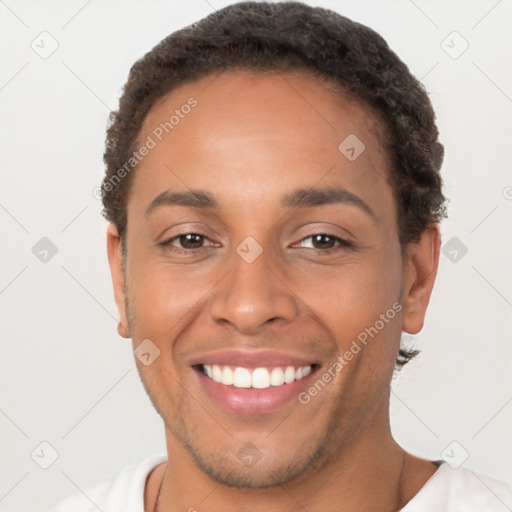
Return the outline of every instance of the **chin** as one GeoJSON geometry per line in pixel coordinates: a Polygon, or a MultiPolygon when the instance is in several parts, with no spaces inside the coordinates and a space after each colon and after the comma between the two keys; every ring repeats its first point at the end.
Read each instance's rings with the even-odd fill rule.
{"type": "Polygon", "coordinates": [[[237,452],[229,452],[229,448],[215,452],[208,451],[196,446],[192,447],[186,443],[185,447],[200,470],[218,484],[229,487],[249,489],[263,489],[277,487],[295,480],[299,480],[327,460],[323,443],[314,446],[294,448],[294,453],[288,455],[277,448],[269,449],[266,455],[258,450],[254,444],[248,442],[237,452]]]}

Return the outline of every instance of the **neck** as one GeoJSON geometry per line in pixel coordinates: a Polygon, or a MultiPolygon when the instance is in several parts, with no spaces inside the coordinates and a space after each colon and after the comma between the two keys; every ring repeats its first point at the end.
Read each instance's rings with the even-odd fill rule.
{"type": "Polygon", "coordinates": [[[332,509],[332,503],[338,503],[336,509],[340,511],[374,511],[377,505],[380,511],[395,512],[406,504],[414,490],[407,483],[407,458],[404,452],[392,438],[390,433],[386,436],[367,435],[348,445],[333,459],[308,471],[300,477],[276,488],[254,489],[243,489],[224,486],[212,480],[197,467],[189,455],[171,434],[167,433],[168,461],[158,498],[158,512],[169,510],[199,510],[207,508],[210,512],[221,512],[232,509],[259,512],[296,512],[298,506],[312,512],[332,509]]]}

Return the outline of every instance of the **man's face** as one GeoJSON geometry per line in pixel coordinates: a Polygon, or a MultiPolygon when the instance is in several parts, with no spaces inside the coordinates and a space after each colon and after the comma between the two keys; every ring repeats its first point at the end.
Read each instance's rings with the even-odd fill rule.
{"type": "Polygon", "coordinates": [[[263,487],[282,483],[332,461],[339,451],[376,438],[387,425],[389,386],[402,329],[402,313],[399,308],[406,270],[401,257],[396,222],[396,206],[388,180],[389,166],[377,135],[379,129],[375,117],[359,105],[342,99],[317,80],[290,74],[267,75],[239,72],[204,78],[170,93],[150,111],[138,140],[143,144],[149,135],[157,144],[135,169],[127,211],[126,305],[118,281],[116,298],[135,347],[148,338],[161,353],[149,366],[136,361],[145,387],[166,426],[167,441],[176,457],[189,457],[212,478],[229,485],[263,487]],[[260,389],[241,388],[216,382],[204,374],[206,364],[216,364],[226,380],[232,371],[242,379],[258,368],[260,389]],[[147,211],[154,199],[164,192],[174,193],[200,191],[212,200],[163,202],[147,211]],[[313,371],[297,381],[268,387],[268,375],[279,384],[288,367],[309,367],[313,371]],[[167,133],[155,130],[193,97],[197,102],[167,133]],[[320,379],[316,393],[307,392],[320,379]],[[343,357],[352,347],[353,359],[343,357]],[[328,193],[312,195],[316,188],[328,193]]]}

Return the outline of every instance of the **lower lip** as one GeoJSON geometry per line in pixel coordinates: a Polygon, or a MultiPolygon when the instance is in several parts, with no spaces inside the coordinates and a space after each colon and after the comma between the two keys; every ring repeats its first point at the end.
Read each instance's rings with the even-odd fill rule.
{"type": "Polygon", "coordinates": [[[315,367],[309,375],[291,383],[278,386],[272,386],[265,389],[243,388],[238,388],[221,384],[214,381],[205,375],[199,370],[195,371],[203,388],[208,396],[212,399],[220,406],[226,410],[240,414],[254,415],[270,413],[275,411],[283,407],[294,400],[298,400],[298,395],[308,387],[311,377],[317,373],[315,367]]]}

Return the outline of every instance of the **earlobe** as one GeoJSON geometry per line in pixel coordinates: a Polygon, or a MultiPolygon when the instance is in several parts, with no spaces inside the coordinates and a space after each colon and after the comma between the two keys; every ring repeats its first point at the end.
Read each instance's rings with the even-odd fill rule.
{"type": "Polygon", "coordinates": [[[109,223],[107,230],[107,251],[113,286],[114,295],[119,315],[118,334],[124,338],[130,338],[129,326],[126,309],[125,279],[122,262],[120,240],[117,228],[114,223],[109,223]]]}
{"type": "Polygon", "coordinates": [[[118,324],[118,329],[117,327],[118,333],[119,335],[124,338],[130,338],[130,334],[127,328],[121,321],[118,324]]]}
{"type": "Polygon", "coordinates": [[[425,229],[417,243],[408,245],[406,267],[404,273],[402,330],[411,334],[416,334],[421,331],[438,269],[441,240],[439,225],[435,224],[425,229]]]}

